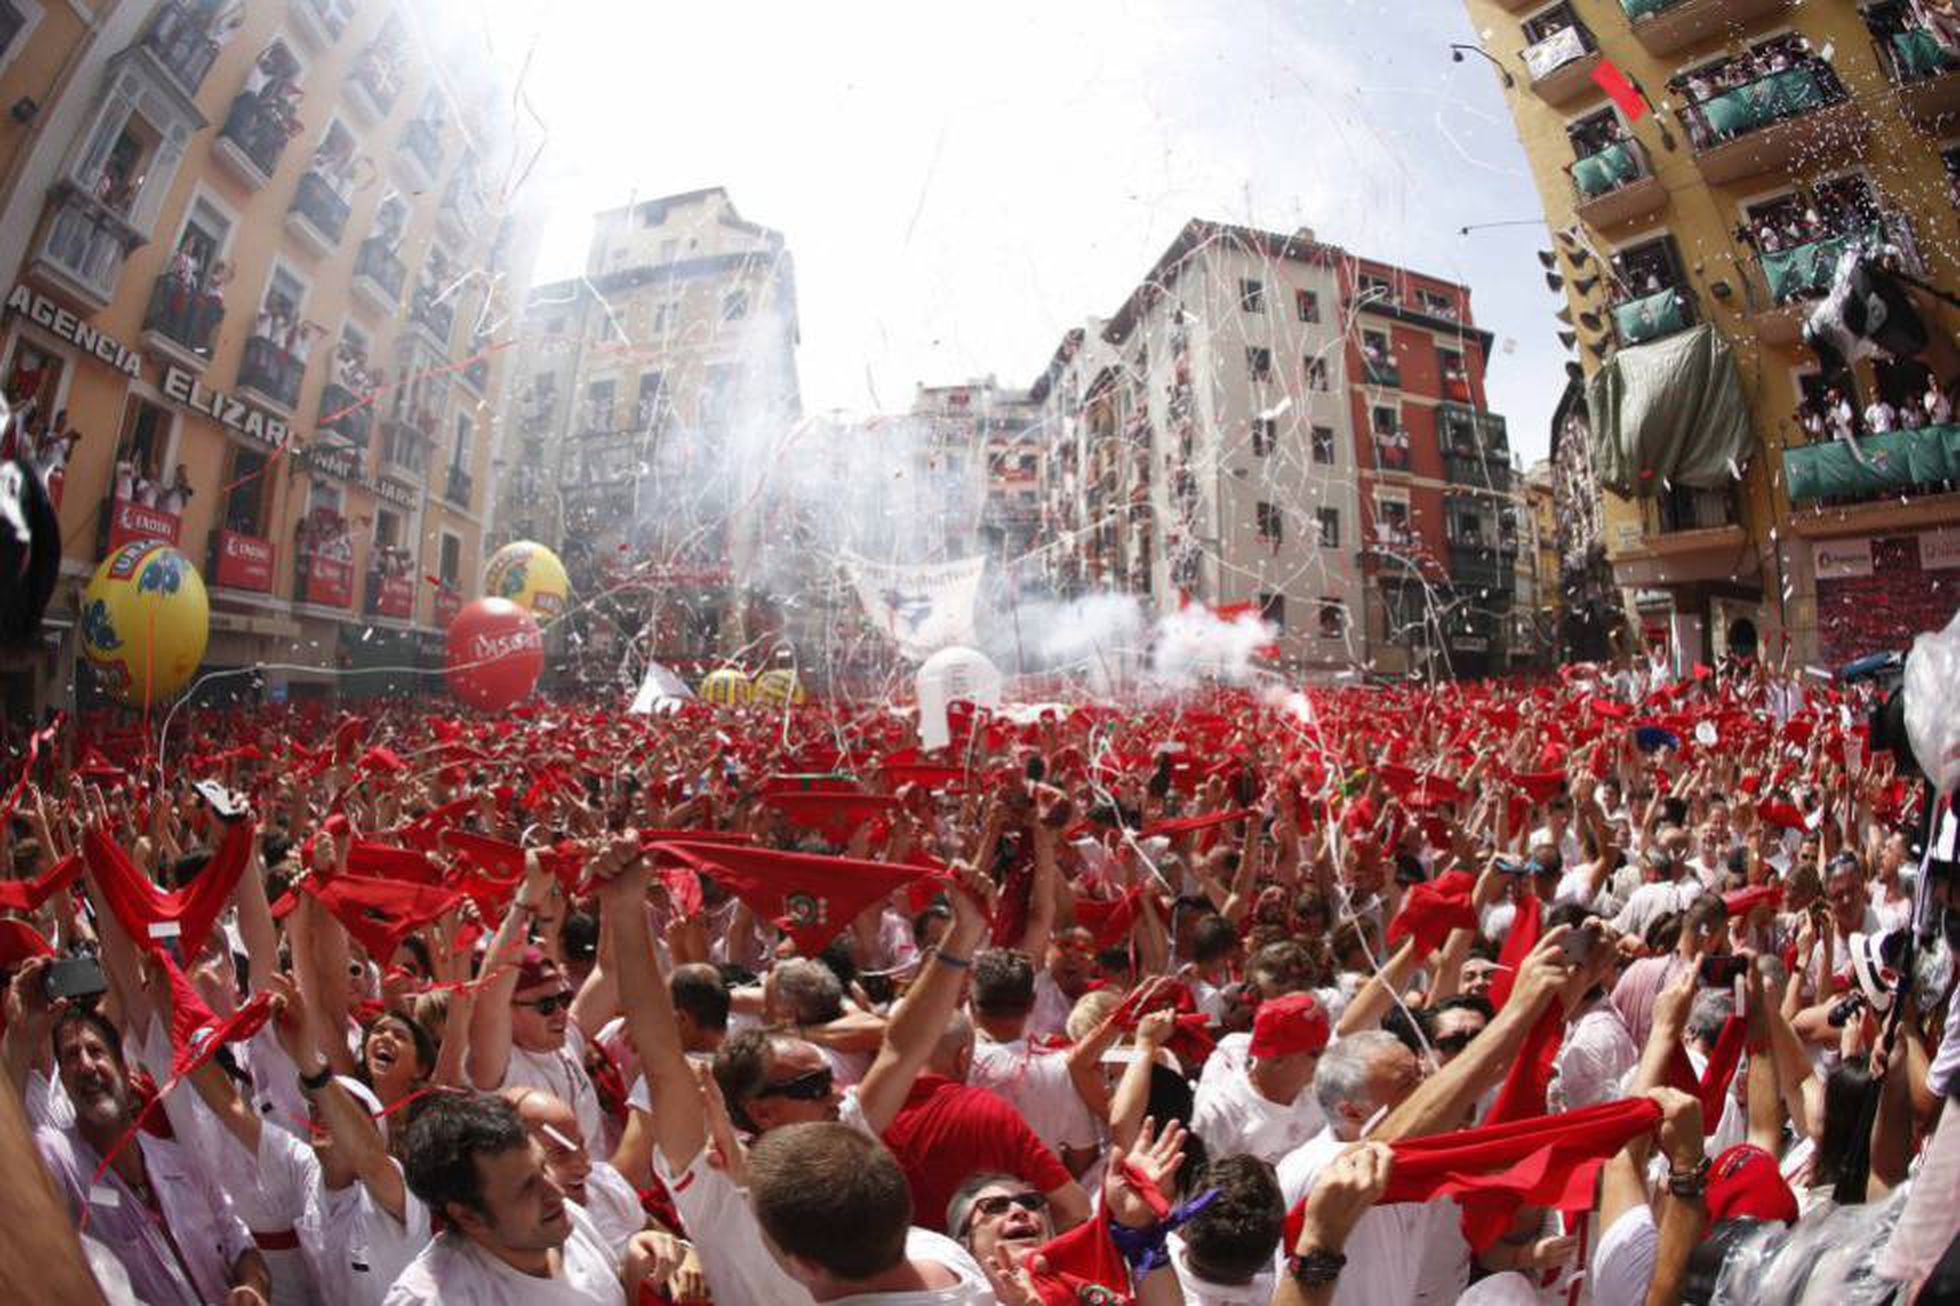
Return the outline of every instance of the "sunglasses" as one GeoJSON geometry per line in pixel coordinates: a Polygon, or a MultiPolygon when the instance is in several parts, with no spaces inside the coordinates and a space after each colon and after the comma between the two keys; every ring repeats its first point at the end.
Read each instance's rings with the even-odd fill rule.
{"type": "Polygon", "coordinates": [[[531,1000],[513,1000],[513,1005],[525,1007],[534,1010],[539,1016],[549,1016],[562,1008],[568,1010],[573,1000],[573,994],[569,992],[562,992],[531,1000]]]}
{"type": "Polygon", "coordinates": [[[992,1195],[976,1199],[972,1205],[969,1226],[980,1218],[995,1219],[1007,1214],[1015,1206],[1033,1213],[1039,1213],[1045,1210],[1049,1201],[1044,1193],[1037,1191],[1028,1191],[1020,1193],[992,1195]]]}
{"type": "Polygon", "coordinates": [[[801,1101],[821,1101],[830,1096],[833,1086],[833,1072],[827,1067],[810,1071],[777,1084],[766,1084],[755,1093],[756,1097],[783,1097],[801,1101]]]}

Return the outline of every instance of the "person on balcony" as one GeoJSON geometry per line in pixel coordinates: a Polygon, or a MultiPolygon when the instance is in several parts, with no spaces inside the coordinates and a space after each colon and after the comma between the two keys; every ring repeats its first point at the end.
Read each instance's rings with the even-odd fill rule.
{"type": "Polygon", "coordinates": [[[1932,426],[1944,426],[1950,424],[1952,416],[1951,404],[1941,388],[1937,377],[1929,376],[1927,389],[1922,401],[1928,424],[1932,426]]]}
{"type": "Polygon", "coordinates": [[[1882,395],[1875,395],[1872,402],[1864,410],[1864,419],[1868,433],[1875,435],[1887,433],[1897,428],[1899,415],[1896,409],[1886,401],[1882,395]]]}
{"type": "Polygon", "coordinates": [[[173,481],[166,487],[162,488],[157,497],[157,505],[160,511],[176,516],[181,516],[190,499],[194,496],[185,465],[180,463],[176,467],[173,481]]]}

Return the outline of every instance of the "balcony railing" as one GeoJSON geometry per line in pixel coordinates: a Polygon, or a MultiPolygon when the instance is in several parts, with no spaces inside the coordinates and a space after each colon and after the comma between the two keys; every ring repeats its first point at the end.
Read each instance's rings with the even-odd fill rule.
{"type": "Polygon", "coordinates": [[[239,94],[233,101],[220,135],[221,141],[228,142],[242,155],[256,175],[245,175],[245,180],[261,187],[276,172],[281,155],[297,127],[297,123],[256,94],[239,94]]]}
{"type": "Polygon", "coordinates": [[[1568,11],[1569,24],[1551,33],[1519,52],[1533,89],[1542,99],[1555,104],[1563,103],[1591,84],[1590,73],[1598,58],[1598,44],[1589,29],[1568,11]]]}
{"type": "Polygon", "coordinates": [[[426,119],[418,118],[410,121],[404,130],[402,144],[406,153],[419,166],[425,177],[432,181],[440,175],[443,153],[439,129],[426,119]]]}
{"type": "Polygon", "coordinates": [[[411,320],[426,329],[447,350],[454,324],[455,310],[453,303],[437,303],[433,292],[425,287],[418,287],[412,296],[410,314],[411,320]]]}
{"type": "Polygon", "coordinates": [[[417,485],[424,485],[433,442],[410,424],[396,419],[387,419],[382,424],[382,439],[380,445],[380,469],[383,474],[417,485]]]}
{"type": "Polygon", "coordinates": [[[1651,162],[1643,146],[1631,137],[1610,144],[1596,153],[1567,164],[1577,216],[1599,229],[1651,216],[1667,204],[1667,194],[1653,172],[1651,162]]]}
{"type": "Polygon", "coordinates": [[[271,339],[255,335],[247,339],[237,376],[237,387],[251,390],[280,407],[290,411],[296,406],[304,372],[304,365],[290,352],[271,339]]]}
{"type": "Polygon", "coordinates": [[[1741,516],[1737,500],[1732,488],[1702,490],[1677,485],[1646,501],[1643,517],[1649,534],[1668,534],[1717,529],[1741,525],[1741,516]]]}
{"type": "Polygon", "coordinates": [[[1368,384],[1392,388],[1400,388],[1400,367],[1391,359],[1381,358],[1370,360],[1364,353],[1363,368],[1364,378],[1368,384]]]}
{"type": "Polygon", "coordinates": [[[1504,493],[1510,491],[1512,480],[1511,469],[1507,458],[1489,453],[1480,453],[1470,450],[1445,448],[1444,453],[1445,478],[1449,483],[1474,487],[1504,493]]]}
{"type": "Polygon", "coordinates": [[[130,225],[124,215],[72,187],[64,185],[57,190],[55,201],[58,205],[36,262],[96,308],[106,307],[114,295],[127,252],[143,241],[143,235],[130,225]]]}
{"type": "Polygon", "coordinates": [[[406,267],[377,236],[364,242],[359,250],[354,267],[354,288],[361,291],[365,281],[367,291],[377,303],[392,311],[399,306],[402,289],[406,279],[406,267]]]}
{"type": "Polygon", "coordinates": [[[215,293],[167,274],[155,280],[144,320],[144,330],[162,336],[195,358],[208,362],[217,330],[225,314],[222,298],[215,293]]]}
{"type": "Polygon", "coordinates": [[[1791,502],[1839,506],[1948,492],[1960,484],[1960,426],[1947,425],[1859,436],[1855,449],[1842,439],[1786,448],[1783,453],[1784,478],[1791,502]]]}
{"type": "Polygon", "coordinates": [[[470,509],[473,486],[473,479],[471,473],[462,467],[451,465],[447,471],[443,497],[451,503],[466,510],[470,509]]]}
{"type": "Polygon", "coordinates": [[[323,174],[313,169],[301,176],[291,211],[302,217],[323,237],[329,247],[338,245],[350,213],[350,206],[323,174]]]}
{"type": "Polygon", "coordinates": [[[360,450],[367,449],[372,427],[372,404],[362,402],[361,397],[336,382],[329,382],[323,387],[318,418],[321,430],[332,432],[342,440],[360,450]]]}
{"type": "Polygon", "coordinates": [[[1843,101],[1846,97],[1845,88],[1829,65],[1821,60],[1810,60],[1778,72],[1767,73],[1745,84],[1681,108],[1680,115],[1695,151],[1706,152],[1743,136],[1843,101]]]}
{"type": "Polygon", "coordinates": [[[1634,36],[1648,53],[1658,58],[1742,31],[1750,22],[1788,9],[1791,0],[1620,0],[1634,36]]]}
{"type": "Polygon", "coordinates": [[[1497,590],[1509,590],[1515,585],[1515,570],[1510,560],[1491,541],[1467,538],[1451,539],[1448,545],[1448,563],[1451,579],[1460,585],[1497,590]]]}
{"type": "Polygon", "coordinates": [[[1956,64],[1946,54],[1932,34],[1921,28],[1896,33],[1879,42],[1879,51],[1892,81],[1899,84],[1906,84],[1939,76],[1954,70],[1956,64]]]}
{"type": "Polygon", "coordinates": [[[1697,320],[1695,299],[1689,290],[1679,287],[1672,287],[1625,300],[1611,309],[1616,336],[1621,347],[1628,347],[1667,337],[1694,326],[1697,320]]]}
{"type": "Polygon", "coordinates": [[[1377,465],[1381,470],[1408,471],[1410,466],[1410,450],[1409,441],[1406,431],[1392,434],[1377,433],[1374,438],[1377,465]]]}
{"type": "Polygon", "coordinates": [[[160,64],[191,98],[195,97],[217,58],[220,46],[210,35],[207,24],[194,13],[191,5],[175,0],[171,0],[160,8],[144,39],[144,45],[160,64]]]}

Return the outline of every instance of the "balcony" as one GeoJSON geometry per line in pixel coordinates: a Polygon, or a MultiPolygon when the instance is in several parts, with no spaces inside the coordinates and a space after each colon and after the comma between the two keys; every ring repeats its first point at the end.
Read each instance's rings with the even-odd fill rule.
{"type": "Polygon", "coordinates": [[[1513,484],[1508,456],[1490,451],[1480,452],[1470,448],[1446,447],[1444,451],[1445,479],[1452,484],[1500,493],[1509,493],[1513,484]]]}
{"type": "Polygon", "coordinates": [[[1596,40],[1588,28],[1574,17],[1569,24],[1521,50],[1520,56],[1526,67],[1531,90],[1549,105],[1562,106],[1597,88],[1592,79],[1593,70],[1599,65],[1601,57],[1596,40]]]}
{"type": "Polygon", "coordinates": [[[1400,388],[1400,366],[1390,359],[1377,358],[1369,360],[1364,351],[1363,374],[1365,384],[1389,388],[1400,388]]]}
{"type": "Polygon", "coordinates": [[[104,309],[113,299],[127,253],[145,241],[145,235],[131,224],[124,214],[79,190],[72,183],[62,182],[54,192],[55,211],[49,221],[47,234],[34,260],[34,271],[65,289],[92,310],[104,309]]]}
{"type": "Polygon", "coordinates": [[[316,256],[327,257],[337,248],[350,213],[350,206],[326,176],[317,170],[309,170],[300,179],[292,205],[286,217],[286,227],[289,233],[316,256]]]}
{"type": "Polygon", "coordinates": [[[1739,504],[1732,487],[1717,489],[1695,489],[1677,485],[1644,502],[1642,509],[1644,526],[1648,535],[1682,536],[1714,531],[1741,531],[1742,519],[1739,504]]]}
{"type": "Polygon", "coordinates": [[[357,115],[370,127],[378,126],[386,120],[392,111],[401,91],[400,54],[383,40],[377,40],[362,52],[346,85],[346,99],[357,115]]]}
{"type": "Polygon", "coordinates": [[[448,469],[445,481],[443,496],[448,502],[466,512],[472,509],[473,478],[468,470],[452,464],[448,469]]]}
{"type": "Polygon", "coordinates": [[[1605,230],[1648,218],[1660,212],[1669,202],[1666,190],[1656,177],[1643,145],[1630,137],[1566,166],[1573,186],[1575,216],[1597,230],[1605,230]]]}
{"type": "Polygon", "coordinates": [[[432,290],[426,286],[418,286],[411,298],[410,321],[425,331],[441,352],[447,353],[454,324],[455,310],[453,303],[437,303],[432,290]]]}
{"type": "Polygon", "coordinates": [[[443,153],[439,126],[425,119],[417,118],[410,121],[405,127],[396,160],[405,165],[414,190],[428,190],[435,186],[441,172],[443,153]]]}
{"type": "Polygon", "coordinates": [[[458,245],[472,243],[481,239],[489,224],[489,209],[473,178],[471,167],[465,166],[457,171],[446,190],[437,214],[438,231],[448,241],[458,245]]]}
{"type": "Polygon", "coordinates": [[[379,467],[380,473],[397,481],[419,488],[425,485],[433,441],[411,425],[397,419],[386,419],[381,424],[379,467]]]}
{"type": "Polygon", "coordinates": [[[1791,0],[1621,0],[1634,36],[1650,54],[1659,58],[1718,39],[1725,40],[1738,36],[1748,23],[1786,10],[1791,0]]]}
{"type": "Polygon", "coordinates": [[[1410,468],[1410,443],[1408,435],[1404,430],[1391,433],[1378,432],[1373,436],[1377,468],[1384,471],[1407,472],[1410,468]]]}
{"type": "Polygon", "coordinates": [[[352,15],[353,0],[289,0],[287,8],[293,27],[307,44],[318,53],[331,48],[344,34],[352,15]]]}
{"type": "Polygon", "coordinates": [[[145,345],[158,350],[195,371],[208,364],[218,328],[224,316],[223,300],[219,295],[196,285],[166,274],[155,281],[146,312],[143,328],[145,345]]]}
{"type": "Polygon", "coordinates": [[[236,387],[291,417],[296,407],[305,369],[304,364],[289,351],[269,338],[254,335],[248,338],[238,370],[236,387]]]}
{"type": "Polygon", "coordinates": [[[372,404],[363,401],[362,397],[335,382],[329,382],[323,387],[319,409],[318,426],[322,432],[331,434],[344,444],[363,451],[367,448],[372,428],[372,404]]]}
{"type": "Polygon", "coordinates": [[[1441,374],[1441,392],[1446,399],[1466,404],[1474,402],[1474,397],[1469,378],[1464,372],[1446,372],[1441,374]]]}
{"type": "Polygon", "coordinates": [[[1691,292],[1683,288],[1673,287],[1624,301],[1612,307],[1611,312],[1616,339],[1622,348],[1650,342],[1681,332],[1697,323],[1696,302],[1691,292]]]}
{"type": "Polygon", "coordinates": [[[1880,59],[1897,90],[1902,112],[1918,126],[1931,128],[1948,126],[1960,112],[1960,71],[1927,30],[1915,29],[1876,39],[1880,59]]]}
{"type": "Polygon", "coordinates": [[[1710,185],[1727,185],[1775,173],[1817,166],[1863,145],[1871,125],[1861,109],[1849,100],[1842,84],[1828,64],[1815,59],[1681,108],[1679,115],[1703,177],[1710,185]]]}
{"type": "Polygon", "coordinates": [[[1900,251],[1900,262],[1907,271],[1919,272],[1920,267],[1906,222],[1895,216],[1890,216],[1867,228],[1752,257],[1744,263],[1744,280],[1752,328],[1764,343],[1782,346],[1796,345],[1813,302],[1829,292],[1842,254],[1864,243],[1876,248],[1888,244],[1900,251]]]}
{"type": "Polygon", "coordinates": [[[263,188],[275,172],[286,145],[298,127],[298,123],[256,95],[240,94],[233,101],[225,122],[213,146],[213,156],[243,184],[253,191],[263,188]]]}
{"type": "Polygon", "coordinates": [[[1512,560],[1490,542],[1473,538],[1459,538],[1449,540],[1447,555],[1450,578],[1456,585],[1498,591],[1511,591],[1515,585],[1515,572],[1512,560]]]}
{"type": "Polygon", "coordinates": [[[1835,440],[1783,449],[1784,480],[1792,503],[1844,506],[1944,493],[1960,481],[1960,427],[1951,425],[1860,436],[1855,452],[1846,442],[1835,440]]]}
{"type": "Polygon", "coordinates": [[[406,279],[406,268],[379,238],[371,237],[362,244],[355,263],[351,287],[355,299],[376,316],[392,317],[399,307],[402,289],[406,279]]]}
{"type": "Polygon", "coordinates": [[[160,7],[144,38],[143,46],[179,86],[187,97],[194,99],[217,59],[220,46],[210,35],[207,24],[193,13],[192,5],[172,0],[160,7]]]}

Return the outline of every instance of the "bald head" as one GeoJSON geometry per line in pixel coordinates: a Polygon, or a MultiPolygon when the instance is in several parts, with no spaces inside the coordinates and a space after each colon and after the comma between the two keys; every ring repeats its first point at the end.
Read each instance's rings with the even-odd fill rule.
{"type": "Polygon", "coordinates": [[[949,1019],[929,1059],[928,1068],[932,1071],[958,1081],[964,1081],[970,1068],[974,1038],[974,1029],[970,1018],[963,1012],[955,1012],[949,1019]]]}

